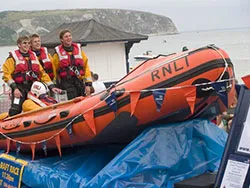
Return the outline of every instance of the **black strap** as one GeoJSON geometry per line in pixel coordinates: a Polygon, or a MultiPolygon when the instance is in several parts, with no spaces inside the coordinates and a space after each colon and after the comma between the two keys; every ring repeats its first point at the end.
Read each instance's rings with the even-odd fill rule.
{"type": "MultiPolygon", "coordinates": [[[[32,63],[29,55],[28,59],[29,57],[27,64],[28,62],[28,71],[32,71],[32,63]]],[[[26,57],[25,60],[27,60],[26,57]]]]}
{"type": "Polygon", "coordinates": [[[75,58],[73,54],[73,51],[72,54],[70,56],[70,64],[73,66],[75,66],[75,58]]]}
{"type": "Polygon", "coordinates": [[[18,77],[23,77],[24,80],[26,80],[26,73],[20,72],[16,72],[18,73],[14,73],[12,76],[12,77],[14,80],[18,77]]]}
{"type": "Polygon", "coordinates": [[[40,57],[39,56],[39,61],[42,66],[43,68],[44,66],[44,64],[40,57]]]}

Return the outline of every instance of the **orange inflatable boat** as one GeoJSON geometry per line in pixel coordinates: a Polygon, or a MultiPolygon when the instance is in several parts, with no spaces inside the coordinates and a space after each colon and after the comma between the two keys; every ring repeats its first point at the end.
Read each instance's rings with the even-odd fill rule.
{"type": "Polygon", "coordinates": [[[92,96],[76,98],[67,102],[28,112],[4,119],[0,123],[0,148],[8,150],[24,150],[31,149],[34,156],[35,150],[58,148],[61,155],[61,147],[76,145],[104,143],[108,143],[127,142],[134,138],[142,129],[154,122],[162,120],[169,122],[182,121],[191,118],[199,117],[207,113],[207,110],[215,106],[219,107],[219,111],[224,111],[233,101],[235,93],[233,65],[225,51],[215,46],[211,45],[205,47],[166,56],[162,55],[144,62],[115,84],[105,91],[92,96]],[[219,85],[219,89],[216,89],[216,85],[219,85]]]}

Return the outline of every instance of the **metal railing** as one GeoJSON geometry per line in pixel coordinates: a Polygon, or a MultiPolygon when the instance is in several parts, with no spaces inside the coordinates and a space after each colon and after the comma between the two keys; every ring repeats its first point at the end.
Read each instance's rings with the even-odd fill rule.
{"type": "MultiPolygon", "coordinates": [[[[0,86],[0,113],[7,112],[8,112],[8,111],[10,107],[11,102],[10,97],[11,91],[8,85],[1,80],[0,83],[1,83],[0,86]]],[[[0,71],[0,76],[2,79],[3,73],[3,71],[0,71]]]]}

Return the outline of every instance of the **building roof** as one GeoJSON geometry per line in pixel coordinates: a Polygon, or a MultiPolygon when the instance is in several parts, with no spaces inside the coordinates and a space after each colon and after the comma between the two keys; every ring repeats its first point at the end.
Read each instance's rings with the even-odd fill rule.
{"type": "Polygon", "coordinates": [[[142,40],[147,40],[149,36],[131,33],[130,33],[113,28],[102,24],[97,22],[93,19],[85,21],[78,22],[66,23],[65,23],[54,29],[54,30],[47,34],[41,37],[43,46],[50,47],[54,47],[60,44],[59,35],[60,31],[64,29],[69,29],[72,33],[74,43],[75,42],[80,43],[83,45],[85,45],[89,43],[98,43],[109,42],[126,41],[134,43],[139,42],[142,40]]]}

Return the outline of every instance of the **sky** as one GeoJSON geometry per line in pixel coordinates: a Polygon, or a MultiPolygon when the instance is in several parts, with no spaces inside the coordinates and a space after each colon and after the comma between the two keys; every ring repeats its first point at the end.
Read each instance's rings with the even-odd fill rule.
{"type": "Polygon", "coordinates": [[[116,0],[39,0],[8,0],[0,5],[0,11],[16,10],[20,11],[25,10],[42,10],[65,9],[80,9],[103,8],[111,8],[135,10],[144,11],[166,16],[171,18],[179,31],[196,31],[203,30],[224,29],[239,28],[250,27],[250,0],[122,0],[124,1],[116,0]]]}

